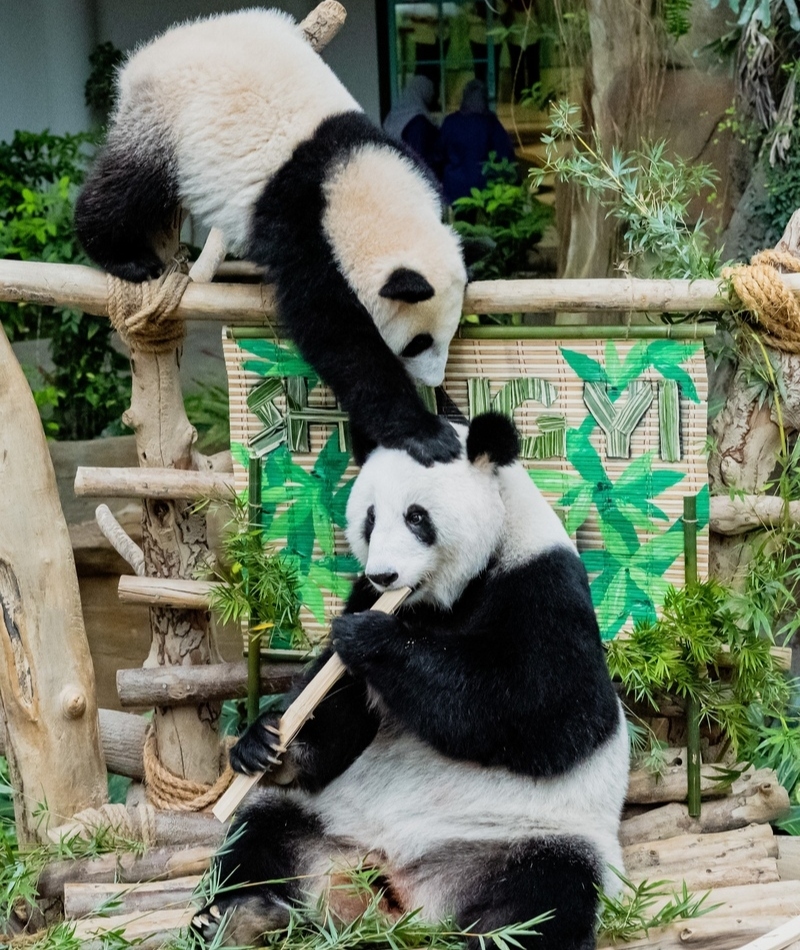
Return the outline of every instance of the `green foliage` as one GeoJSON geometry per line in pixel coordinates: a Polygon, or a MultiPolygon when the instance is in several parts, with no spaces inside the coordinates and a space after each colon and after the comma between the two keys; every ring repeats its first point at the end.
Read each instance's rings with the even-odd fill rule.
{"type": "Polygon", "coordinates": [[[689,17],[694,0],[662,0],[661,14],[667,34],[674,39],[678,39],[687,34],[691,28],[691,21],[689,17]]]}
{"type": "Polygon", "coordinates": [[[688,890],[684,881],[680,891],[675,891],[668,881],[645,881],[635,884],[618,871],[612,868],[613,873],[619,878],[623,886],[621,893],[614,898],[600,892],[600,912],[599,933],[606,938],[617,941],[628,941],[647,935],[651,929],[663,927],[680,920],[697,919],[721,905],[706,904],[710,891],[699,897],[694,897],[688,890]],[[660,904],[659,910],[652,910],[656,904],[660,904]]]}
{"type": "Polygon", "coordinates": [[[668,588],[660,619],[637,624],[630,638],[611,641],[607,647],[607,661],[612,676],[621,682],[626,695],[657,710],[659,699],[668,694],[697,700],[702,720],[723,730],[736,755],[753,762],[766,735],[763,725],[786,715],[792,686],[770,652],[774,638],[762,635],[748,622],[752,614],[743,611],[747,600],[756,596],[755,584],[741,596],[733,595],[714,580],[689,585],[682,589],[668,588]]]}
{"type": "Polygon", "coordinates": [[[265,546],[261,528],[248,525],[246,504],[238,503],[236,515],[223,541],[224,564],[218,567],[214,576],[222,583],[211,591],[211,607],[219,616],[222,623],[247,621],[251,633],[259,634],[264,647],[281,646],[301,647],[307,645],[299,620],[299,579],[295,567],[289,559],[274,552],[265,546]]]}
{"type": "MultiPolygon", "coordinates": [[[[773,23],[773,11],[785,9],[792,29],[800,32],[800,12],[798,8],[797,0],[726,0],[732,12],[737,15],[737,24],[744,26],[753,21],[768,29],[773,23]]],[[[720,0],[706,0],[713,10],[719,6],[720,0]]]]}
{"type": "Polygon", "coordinates": [[[766,194],[759,210],[767,222],[766,243],[771,246],[778,241],[793,212],[800,206],[800,149],[792,148],[787,151],[784,161],[779,160],[772,164],[768,161],[764,162],[766,194]]]}
{"type": "Polygon", "coordinates": [[[230,439],[230,419],[228,390],[224,387],[199,383],[199,389],[186,395],[184,401],[187,416],[198,432],[197,448],[206,453],[218,452],[229,447],[230,439]]]}
{"type": "Polygon", "coordinates": [[[559,180],[577,185],[606,208],[609,216],[619,221],[627,268],[642,276],[691,279],[716,277],[720,266],[720,253],[711,247],[701,215],[692,227],[688,222],[690,202],[705,189],[713,192],[717,176],[709,166],[666,157],[666,142],[646,143],[626,155],[615,148],[608,157],[594,135],[583,135],[577,106],[563,100],[552,107],[550,133],[542,138],[547,149],[544,167],[530,171],[534,184],[540,184],[550,172],[559,180]]]}
{"type": "MultiPolygon", "coordinates": [[[[119,419],[129,400],[128,360],[111,347],[112,329],[108,320],[69,309],[10,303],[0,304],[0,319],[11,339],[50,338],[54,372],[39,371],[43,391],[35,393],[48,434],[67,439],[92,438],[111,425],[119,425],[119,419]]],[[[58,136],[44,133],[16,132],[12,141],[0,143],[0,257],[19,260],[34,260],[63,263],[87,263],[73,231],[72,210],[77,186],[82,182],[93,137],[87,134],[58,136]]]]}
{"type": "Polygon", "coordinates": [[[483,189],[473,188],[470,196],[457,199],[454,203],[454,227],[464,238],[485,240],[495,245],[490,253],[472,267],[472,279],[496,279],[509,278],[528,267],[527,253],[539,240],[553,218],[553,210],[533,196],[529,185],[518,183],[516,166],[507,160],[499,161],[493,153],[483,167],[487,182],[483,189]]]}
{"type": "Polygon", "coordinates": [[[84,88],[85,102],[105,122],[112,110],[116,98],[115,75],[124,58],[124,53],[108,41],[97,45],[90,55],[89,60],[91,71],[84,88]]]}

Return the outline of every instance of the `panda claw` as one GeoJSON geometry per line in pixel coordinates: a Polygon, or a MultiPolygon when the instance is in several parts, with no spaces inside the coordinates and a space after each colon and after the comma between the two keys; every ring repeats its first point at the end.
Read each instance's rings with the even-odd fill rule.
{"type": "Polygon", "coordinates": [[[267,756],[267,761],[273,765],[278,766],[282,765],[282,761],[279,757],[271,756],[267,756]]]}
{"type": "Polygon", "coordinates": [[[222,916],[222,913],[218,905],[214,904],[209,907],[208,910],[209,914],[217,920],[220,920],[222,916]]]}

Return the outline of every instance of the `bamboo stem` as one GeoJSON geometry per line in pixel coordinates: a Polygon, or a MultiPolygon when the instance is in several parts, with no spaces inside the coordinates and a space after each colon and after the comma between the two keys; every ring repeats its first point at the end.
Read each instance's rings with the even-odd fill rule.
{"type": "MultiPolygon", "coordinates": [[[[701,760],[700,737],[700,711],[698,698],[689,695],[687,699],[686,707],[687,713],[687,746],[688,812],[690,817],[699,819],[701,812],[701,760]]],[[[697,565],[697,520],[696,495],[684,496],[683,503],[684,556],[685,583],[687,587],[695,586],[698,580],[697,565]]]]}
{"type": "MultiPolygon", "coordinates": [[[[249,725],[255,722],[259,713],[260,687],[260,650],[262,631],[259,624],[252,626],[254,618],[251,614],[249,619],[251,624],[248,634],[248,656],[247,721],[249,725]]],[[[248,475],[248,530],[254,532],[262,543],[262,506],[261,497],[262,475],[261,460],[253,453],[249,458],[248,475]]]]}

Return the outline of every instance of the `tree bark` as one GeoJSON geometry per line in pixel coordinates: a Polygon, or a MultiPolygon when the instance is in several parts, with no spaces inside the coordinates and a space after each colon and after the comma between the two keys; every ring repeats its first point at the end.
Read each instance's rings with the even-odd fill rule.
{"type": "Polygon", "coordinates": [[[77,578],[67,526],[60,505],[53,467],[30,388],[0,326],[0,600],[0,726],[15,794],[14,802],[18,839],[25,846],[46,835],[47,826],[107,800],[105,770],[100,745],[93,668],[83,623],[77,578]],[[48,805],[44,822],[36,817],[37,805],[48,805]]]}

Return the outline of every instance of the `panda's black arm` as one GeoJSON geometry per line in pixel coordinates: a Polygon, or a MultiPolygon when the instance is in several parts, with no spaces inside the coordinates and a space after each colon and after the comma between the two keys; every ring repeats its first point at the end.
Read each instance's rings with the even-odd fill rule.
{"type": "Polygon", "coordinates": [[[584,570],[574,554],[556,554],[477,589],[474,599],[449,613],[410,607],[397,617],[371,612],[343,617],[333,622],[333,644],[349,669],[366,680],[392,715],[408,729],[448,756],[536,775],[557,774],[588,754],[618,728],[618,705],[606,666],[584,570]]]}
{"type": "Polygon", "coordinates": [[[294,298],[283,301],[281,312],[302,354],[332,389],[341,406],[348,414],[351,426],[367,449],[375,445],[404,449],[423,465],[450,460],[460,454],[460,443],[452,425],[427,410],[404,366],[383,340],[369,315],[356,298],[335,293],[319,294],[308,293],[298,302],[296,286],[294,298]]]}

